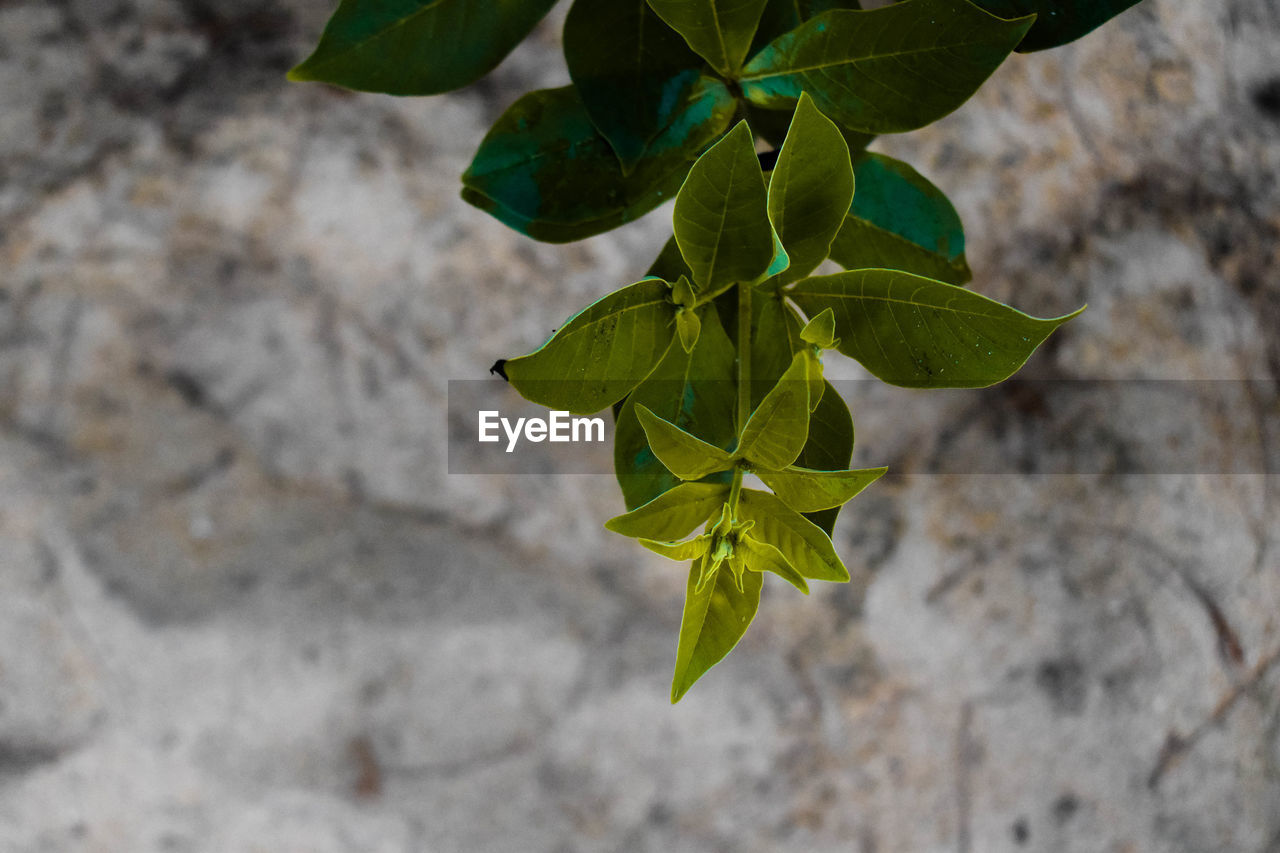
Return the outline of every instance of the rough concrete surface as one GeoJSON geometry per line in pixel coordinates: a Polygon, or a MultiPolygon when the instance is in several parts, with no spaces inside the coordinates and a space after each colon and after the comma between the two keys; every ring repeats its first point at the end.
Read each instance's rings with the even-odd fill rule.
{"type": "Polygon", "coordinates": [[[583,303],[637,276],[666,237],[668,212],[570,247],[539,246],[460,202],[457,179],[488,124],[524,89],[564,83],[556,14],[489,79],[454,96],[403,100],[286,83],[282,73],[310,48],[331,8],[321,0],[8,0],[0,3],[0,851],[549,851],[742,851],[1182,853],[1280,852],[1280,522],[1274,472],[1280,338],[1280,2],[1146,0],[1098,32],[1062,50],[1011,59],[969,105],[928,130],[875,144],[912,162],[952,195],[966,223],[976,289],[1043,317],[1091,305],[1027,366],[1037,378],[1246,380],[1244,401],[1196,422],[1210,459],[1201,473],[1149,473],[1137,465],[1158,409],[1069,405],[1012,389],[974,392],[925,417],[908,396],[857,385],[858,460],[897,471],[850,505],[835,534],[856,581],[802,597],[774,583],[741,647],[673,709],[667,701],[684,573],[600,529],[622,503],[608,477],[446,474],[446,380],[483,377],[494,357],[525,351],[583,303]],[[1004,473],[971,474],[976,460],[1014,458],[1004,473]],[[1072,465],[1101,454],[1116,464],[1101,471],[1072,465]]]}

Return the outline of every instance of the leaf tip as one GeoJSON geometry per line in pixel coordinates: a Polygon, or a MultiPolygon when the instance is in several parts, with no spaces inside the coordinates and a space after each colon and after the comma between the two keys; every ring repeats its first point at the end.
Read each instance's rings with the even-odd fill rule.
{"type": "Polygon", "coordinates": [[[508,360],[500,358],[489,368],[489,375],[498,375],[505,381],[510,381],[505,369],[505,366],[508,360]]]}
{"type": "Polygon", "coordinates": [[[1088,305],[1087,302],[1075,311],[1063,316],[1056,318],[1055,322],[1059,325],[1065,324],[1067,322],[1074,319],[1082,314],[1087,309],[1088,305]]]}
{"type": "Polygon", "coordinates": [[[693,685],[698,680],[696,676],[691,680],[687,680],[687,672],[678,672],[673,674],[673,679],[671,687],[670,700],[672,705],[677,704],[688,692],[693,685]]]}
{"type": "Polygon", "coordinates": [[[310,60],[305,60],[290,69],[286,74],[286,79],[291,82],[309,82],[315,79],[310,73],[307,67],[310,60]]]}

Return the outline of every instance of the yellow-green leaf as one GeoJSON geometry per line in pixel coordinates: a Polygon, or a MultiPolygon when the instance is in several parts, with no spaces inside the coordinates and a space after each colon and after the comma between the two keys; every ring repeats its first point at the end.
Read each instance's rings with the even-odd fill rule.
{"type": "Polygon", "coordinates": [[[628,513],[614,517],[604,524],[610,531],[629,537],[668,541],[681,539],[703,524],[722,507],[729,491],[728,485],[702,482],[686,482],[678,485],[628,513]]]}
{"type": "Polygon", "coordinates": [[[801,513],[822,511],[843,505],[884,474],[888,468],[833,471],[821,471],[795,466],[789,466],[784,469],[771,471],[757,470],[757,476],[788,506],[801,513]]]}
{"type": "Polygon", "coordinates": [[[791,464],[799,454],[807,439],[810,409],[808,367],[804,353],[796,353],[791,365],[749,418],[743,429],[736,455],[749,461],[754,468],[781,468],[791,464]]]}
{"type": "Polygon", "coordinates": [[[729,453],[694,436],[655,414],[643,405],[637,405],[635,411],[652,451],[665,467],[682,480],[696,480],[715,472],[728,470],[734,466],[734,459],[729,453]]]}
{"type": "MultiPolygon", "coordinates": [[[[678,346],[672,346],[652,374],[633,391],[616,413],[614,444],[614,467],[627,508],[635,509],[675,486],[680,482],[654,455],[635,413],[635,405],[642,404],[658,415],[720,447],[732,446],[736,433],[733,417],[736,398],[734,375],[736,353],[720,322],[714,305],[703,310],[701,331],[692,355],[678,346]]],[[[728,473],[710,475],[728,483],[728,473]]]]}
{"type": "Polygon", "coordinates": [[[733,573],[721,566],[715,573],[714,581],[707,582],[699,592],[697,586],[705,557],[694,562],[689,575],[671,691],[671,703],[677,702],[701,676],[727,655],[742,637],[758,609],[763,575],[753,572],[746,574],[742,593],[736,588],[733,573]]]}
{"type": "Polygon", "coordinates": [[[742,489],[738,514],[740,519],[754,521],[756,525],[752,532],[754,538],[771,544],[778,549],[803,577],[812,580],[844,582],[849,580],[849,573],[836,553],[828,534],[785,504],[774,495],[754,489],[742,489]]]}
{"type": "Polygon", "coordinates": [[[767,215],[767,189],[754,149],[750,131],[745,122],[740,122],[695,162],[677,196],[673,218],[675,237],[683,257],[693,272],[694,283],[701,293],[714,293],[735,282],[753,282],[766,271],[774,257],[773,233],[767,215]]]}
{"type": "Polygon", "coordinates": [[[1051,319],[1039,319],[962,288],[899,271],[867,269],[809,278],[795,285],[789,294],[809,316],[830,307],[835,313],[840,352],[857,360],[882,381],[905,387],[934,388],[985,387],[1010,377],[1054,330],[1080,312],[1051,319]]]}
{"type": "Polygon", "coordinates": [[[673,341],[675,310],[667,283],[657,279],[646,279],[607,295],[573,317],[540,348],[529,355],[505,361],[504,369],[509,382],[527,399],[553,409],[583,414],[599,411],[623,397],[651,373],[673,341]]]}
{"type": "Polygon", "coordinates": [[[742,557],[748,569],[757,572],[769,571],[783,578],[805,594],[809,594],[808,585],[803,576],[795,569],[781,552],[773,546],[749,536],[744,536],[739,539],[738,547],[742,552],[742,557]]]}
{"type": "Polygon", "coordinates": [[[677,561],[686,561],[696,559],[707,553],[711,538],[709,534],[704,534],[689,540],[678,542],[658,541],[645,538],[638,539],[639,543],[650,550],[669,559],[677,561]]]}
{"type": "Polygon", "coordinates": [[[778,280],[781,285],[809,274],[828,256],[832,241],[841,227],[854,196],[854,177],[848,147],[835,125],[821,113],[807,94],[802,94],[768,185],[768,210],[770,219],[790,260],[790,266],[778,280]]]}

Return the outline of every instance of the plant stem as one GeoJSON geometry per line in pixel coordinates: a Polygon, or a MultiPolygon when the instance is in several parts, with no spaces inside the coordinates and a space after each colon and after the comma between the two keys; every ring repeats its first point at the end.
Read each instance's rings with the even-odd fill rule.
{"type": "MultiPolygon", "coordinates": [[[[737,430],[740,437],[751,412],[751,347],[752,295],[750,283],[738,283],[738,332],[737,337],[738,357],[737,430]]],[[[739,497],[744,473],[742,466],[735,466],[729,499],[730,513],[736,517],[739,497]]]]}
{"type": "Polygon", "coordinates": [[[738,306],[738,333],[737,338],[738,352],[737,429],[740,435],[750,415],[751,389],[751,322],[752,318],[751,289],[748,283],[741,283],[737,285],[739,293],[738,306]]]}

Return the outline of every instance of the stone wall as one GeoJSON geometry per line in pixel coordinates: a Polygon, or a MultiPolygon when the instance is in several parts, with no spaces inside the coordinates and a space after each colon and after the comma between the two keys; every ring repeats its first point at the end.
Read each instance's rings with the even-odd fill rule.
{"type": "Polygon", "coordinates": [[[743,851],[1191,853],[1280,851],[1280,569],[1276,466],[1280,325],[1280,5],[1273,0],[1147,0],[1072,47],[1010,60],[969,105],[930,129],[875,146],[910,160],[952,196],[966,223],[976,289],[1043,317],[1091,305],[1034,358],[1028,375],[1050,380],[1234,380],[1243,402],[1192,419],[1204,457],[1176,474],[1141,467],[1160,409],[1104,405],[1026,384],[950,397],[941,407],[859,383],[852,394],[861,461],[896,471],[849,506],[835,536],[856,580],[803,597],[774,583],[741,647],[674,708],[667,703],[684,572],[600,529],[622,504],[608,476],[448,476],[445,453],[447,379],[483,378],[495,357],[527,350],[580,305],[638,275],[667,236],[666,211],[612,234],[560,248],[530,242],[460,202],[457,179],[488,124],[524,89],[565,83],[556,16],[487,80],[457,95],[404,100],[284,83],[283,72],[312,45],[330,9],[322,0],[8,0],[0,8],[0,843],[2,851],[743,851]]]}

